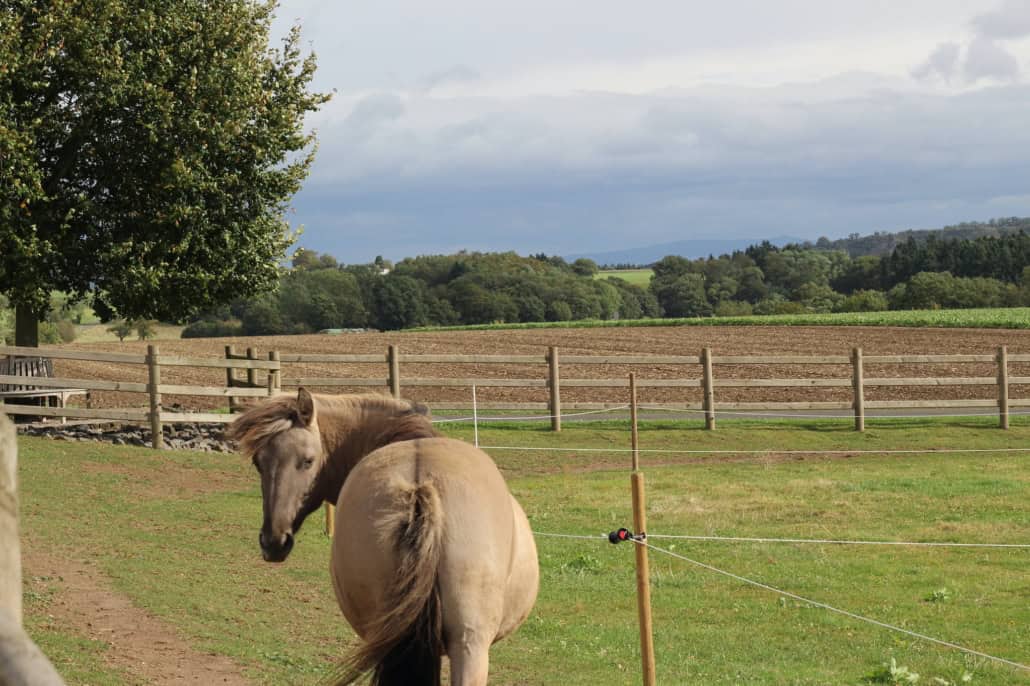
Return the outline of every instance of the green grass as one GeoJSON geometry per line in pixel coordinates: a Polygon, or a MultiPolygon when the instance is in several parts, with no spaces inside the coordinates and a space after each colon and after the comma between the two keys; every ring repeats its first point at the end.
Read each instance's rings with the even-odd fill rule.
{"type": "Polygon", "coordinates": [[[471,325],[446,327],[424,327],[404,330],[411,331],[564,328],[629,327],[650,326],[890,326],[956,328],[991,328],[1030,329],[1030,307],[1016,308],[992,308],[949,310],[931,310],[779,315],[755,315],[734,317],[672,318],[606,321],[602,320],[581,320],[565,322],[543,322],[471,325]]]}
{"type": "MultiPolygon", "coordinates": [[[[176,628],[197,649],[232,656],[259,683],[313,683],[343,651],[351,633],[339,615],[327,575],[328,546],[318,517],[306,525],[291,559],[284,566],[261,563],[255,542],[260,521],[259,487],[250,467],[234,456],[178,453],[24,438],[21,442],[22,531],[29,543],[97,563],[118,591],[176,628]],[[208,480],[218,488],[196,488],[208,480]]],[[[761,455],[644,454],[650,532],[753,536],[1030,542],[1030,472],[1027,454],[998,451],[1030,445],[1030,420],[1020,417],[1006,433],[989,420],[873,420],[864,434],[854,433],[847,421],[724,422],[712,433],[695,422],[642,424],[641,448],[660,450],[762,450],[761,455]],[[876,455],[857,450],[975,448],[983,453],[876,455]],[[776,455],[787,449],[852,451],[850,456],[776,455]]],[[[975,685],[1030,684],[1028,675],[816,609],[652,552],[651,561],[658,681],[663,684],[867,684],[892,660],[922,675],[920,683],[957,683],[967,671],[975,685]]],[[[1024,663],[1030,662],[1030,553],[1024,550],[979,550],[700,543],[654,539],[652,543],[744,576],[855,612],[1024,663]]],[[[494,647],[491,684],[637,684],[640,678],[631,547],[590,541],[540,538],[541,594],[534,613],[518,633],[494,647]]],[[[481,424],[481,445],[545,448],[549,450],[492,450],[537,531],[595,535],[631,523],[627,453],[580,453],[578,447],[628,448],[627,422],[566,423],[559,435],[538,424],[481,424]]],[[[45,599],[25,603],[30,631],[48,649],[58,650],[70,683],[121,684],[121,675],[103,672],[104,649],[47,620],[45,599]]],[[[470,439],[472,426],[441,424],[450,435],[470,439]]],[[[50,585],[29,584],[29,593],[48,595],[50,585]]]]}
{"type": "Polygon", "coordinates": [[[605,279],[611,277],[623,279],[629,283],[641,286],[645,288],[649,286],[653,274],[653,270],[649,268],[643,269],[607,270],[600,271],[594,275],[596,279],[605,279]]]}

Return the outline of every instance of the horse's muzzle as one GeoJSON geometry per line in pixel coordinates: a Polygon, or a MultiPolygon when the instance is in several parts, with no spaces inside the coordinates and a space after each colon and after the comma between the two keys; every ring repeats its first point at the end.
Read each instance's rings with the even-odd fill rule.
{"type": "Polygon", "coordinates": [[[292,550],[294,543],[294,537],[292,533],[288,532],[277,538],[272,536],[268,536],[262,531],[259,537],[259,542],[264,560],[268,562],[281,562],[285,560],[292,550]]]}

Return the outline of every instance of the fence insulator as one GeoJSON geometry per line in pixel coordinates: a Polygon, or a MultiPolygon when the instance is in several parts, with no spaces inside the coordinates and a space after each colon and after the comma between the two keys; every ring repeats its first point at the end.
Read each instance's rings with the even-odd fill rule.
{"type": "Polygon", "coordinates": [[[608,534],[608,539],[610,543],[615,544],[625,541],[642,541],[646,540],[646,533],[642,532],[639,534],[633,534],[633,532],[625,528],[620,528],[620,529],[613,531],[608,534]]]}

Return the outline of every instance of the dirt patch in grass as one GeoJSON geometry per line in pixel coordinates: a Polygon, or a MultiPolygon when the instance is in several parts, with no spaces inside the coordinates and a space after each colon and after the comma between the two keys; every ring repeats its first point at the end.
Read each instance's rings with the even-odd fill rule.
{"type": "Polygon", "coordinates": [[[251,683],[241,676],[242,668],[227,657],[197,651],[179,636],[174,628],[137,607],[126,597],[113,590],[106,578],[97,567],[67,554],[59,554],[28,542],[22,551],[25,579],[52,579],[55,586],[47,611],[57,626],[68,631],[109,645],[104,658],[112,667],[130,675],[136,684],[210,684],[245,686],[251,683]]]}
{"type": "Polygon", "coordinates": [[[190,497],[221,492],[244,490],[254,485],[257,479],[248,480],[238,473],[223,472],[211,469],[199,470],[180,468],[173,464],[162,466],[160,475],[156,475],[153,465],[139,466],[92,462],[83,462],[81,467],[84,472],[92,474],[103,474],[124,477],[131,485],[131,493],[139,500],[190,497]]]}

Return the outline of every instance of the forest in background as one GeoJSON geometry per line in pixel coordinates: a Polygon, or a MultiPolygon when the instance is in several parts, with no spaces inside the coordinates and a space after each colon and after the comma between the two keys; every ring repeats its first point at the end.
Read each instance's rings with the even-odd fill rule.
{"type": "Polygon", "coordinates": [[[693,260],[670,254],[652,265],[653,276],[647,288],[614,277],[596,278],[599,266],[585,257],[569,262],[558,256],[468,252],[407,258],[393,265],[381,259],[371,264],[343,265],[333,257],[299,249],[277,292],[237,301],[209,313],[186,328],[183,336],[261,335],[303,333],[332,329],[363,328],[390,330],[414,327],[498,323],[636,319],[644,317],[693,317],[950,308],[1030,306],[1030,235],[1012,224],[1028,220],[998,220],[1005,226],[977,225],[975,231],[992,230],[975,238],[941,238],[938,234],[910,235],[885,255],[865,254],[854,257],[845,249],[807,243],[778,247],[766,242],[730,254],[693,260]]]}
{"type": "MultiPolygon", "coordinates": [[[[299,249],[281,275],[277,290],[209,310],[188,324],[182,334],[188,337],[291,334],[350,328],[392,330],[415,327],[501,323],[725,316],[1024,306],[1030,304],[1030,219],[1011,218],[964,224],[937,231],[912,231],[776,246],[766,242],[729,254],[693,260],[671,254],[649,266],[654,274],[646,287],[599,273],[598,265],[585,257],[570,262],[559,256],[469,252],[405,258],[394,265],[380,258],[370,264],[342,264],[333,256],[299,249]]],[[[54,343],[75,339],[75,325],[97,321],[87,304],[54,292],[49,313],[40,328],[41,342],[54,343]]],[[[108,328],[119,337],[149,337],[155,322],[116,320],[108,328]]],[[[14,316],[0,295],[0,340],[12,341],[14,316]]]]}

